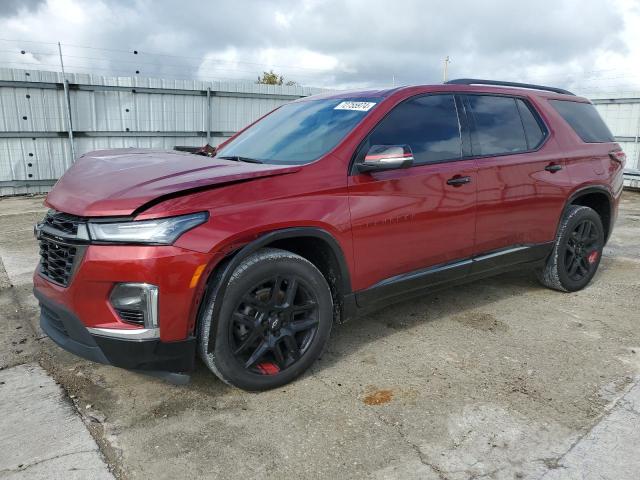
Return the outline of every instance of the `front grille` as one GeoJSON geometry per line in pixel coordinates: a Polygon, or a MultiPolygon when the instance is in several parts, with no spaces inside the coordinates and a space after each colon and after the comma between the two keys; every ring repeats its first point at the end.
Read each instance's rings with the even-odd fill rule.
{"type": "Polygon", "coordinates": [[[40,250],[40,271],[41,275],[53,282],[65,287],[69,285],[72,276],[76,265],[81,258],[88,241],[86,230],[86,219],[66,213],[50,210],[39,224],[35,228],[36,235],[39,240],[40,250]]]}
{"type": "Polygon", "coordinates": [[[136,310],[124,309],[115,309],[121,319],[126,322],[144,325],[144,312],[136,310]]]}
{"type": "Polygon", "coordinates": [[[43,221],[43,226],[48,226],[60,232],[61,233],[75,236],[78,232],[78,225],[83,222],[81,218],[73,215],[54,211],[50,211],[45,217],[43,221]]]}
{"type": "Polygon", "coordinates": [[[43,236],[40,240],[40,268],[41,274],[54,282],[66,287],[68,284],[73,271],[74,263],[78,250],[77,246],[64,244],[43,236]]]}

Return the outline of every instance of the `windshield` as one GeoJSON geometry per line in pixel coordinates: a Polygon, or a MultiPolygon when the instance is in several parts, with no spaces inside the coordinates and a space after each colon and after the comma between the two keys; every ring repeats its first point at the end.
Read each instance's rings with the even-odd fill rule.
{"type": "Polygon", "coordinates": [[[264,163],[281,164],[302,164],[314,161],[332,149],[361,121],[380,99],[363,99],[351,100],[342,98],[312,100],[287,104],[273,112],[243,132],[218,152],[217,157],[252,160],[264,163]]]}

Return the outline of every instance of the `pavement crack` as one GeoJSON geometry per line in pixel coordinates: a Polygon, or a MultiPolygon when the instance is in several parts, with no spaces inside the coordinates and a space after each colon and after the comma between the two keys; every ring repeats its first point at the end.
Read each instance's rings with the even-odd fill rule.
{"type": "Polygon", "coordinates": [[[614,400],[612,400],[594,420],[589,427],[582,432],[570,445],[564,453],[555,457],[551,457],[538,460],[543,462],[547,467],[549,469],[538,477],[541,480],[545,478],[550,470],[560,468],[565,468],[562,462],[564,458],[566,458],[580,442],[593,432],[593,431],[615,407],[619,407],[628,411],[627,407],[628,403],[624,397],[629,393],[634,386],[638,385],[639,378],[636,378],[635,381],[630,382],[620,393],[614,400]]]}
{"type": "Polygon", "coordinates": [[[92,453],[96,451],[95,449],[88,449],[86,450],[82,450],[61,454],[46,458],[27,464],[22,464],[15,468],[1,469],[0,473],[21,472],[40,464],[54,460],[74,455],[85,453],[92,453]]]}
{"type": "Polygon", "coordinates": [[[377,412],[374,412],[375,416],[379,419],[379,421],[396,431],[399,436],[415,453],[420,463],[430,468],[433,472],[437,474],[440,480],[448,480],[448,478],[443,470],[435,464],[431,463],[418,445],[410,440],[402,428],[400,424],[387,421],[382,415],[377,412]]]}
{"type": "MultiPolygon", "coordinates": [[[[432,470],[433,472],[437,474],[440,480],[448,480],[447,474],[437,466],[430,462],[417,444],[413,443],[407,436],[399,424],[395,424],[387,420],[378,412],[374,411],[373,413],[380,422],[396,431],[398,435],[403,441],[404,443],[412,449],[421,463],[432,470]]],[[[320,376],[318,376],[319,381],[329,388],[332,391],[338,394],[339,396],[348,397],[348,393],[340,389],[336,389],[333,385],[326,381],[320,376]]]]}

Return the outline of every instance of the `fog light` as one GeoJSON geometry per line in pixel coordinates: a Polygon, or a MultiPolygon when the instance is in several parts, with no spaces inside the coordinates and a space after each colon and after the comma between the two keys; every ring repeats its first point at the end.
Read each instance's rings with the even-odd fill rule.
{"type": "Polygon", "coordinates": [[[154,285],[143,283],[120,283],[115,286],[110,295],[110,302],[120,317],[124,322],[142,325],[146,328],[150,329],[154,329],[158,328],[158,287],[154,285]]]}

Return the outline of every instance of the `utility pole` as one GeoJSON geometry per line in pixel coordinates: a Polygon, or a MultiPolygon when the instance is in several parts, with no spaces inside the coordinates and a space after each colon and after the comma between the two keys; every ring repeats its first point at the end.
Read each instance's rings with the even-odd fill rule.
{"type": "Polygon", "coordinates": [[[448,77],[448,65],[450,62],[450,58],[448,55],[444,58],[443,71],[443,82],[447,83],[446,82],[448,77]]]}
{"type": "Polygon", "coordinates": [[[72,121],[70,98],[69,85],[65,75],[61,45],[59,41],[58,43],[59,55],[60,59],[60,63],[63,81],[64,92],[65,98],[65,102],[67,106],[68,126],[68,136],[70,145],[71,157],[71,162],[75,161],[76,156],[74,143],[72,121]]]}

